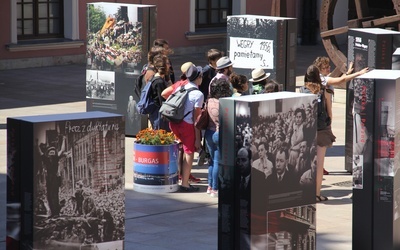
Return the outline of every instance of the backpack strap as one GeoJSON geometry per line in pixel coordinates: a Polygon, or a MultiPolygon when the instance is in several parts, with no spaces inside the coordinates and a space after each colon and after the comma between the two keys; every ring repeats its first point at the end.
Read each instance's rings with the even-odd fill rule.
{"type": "MultiPolygon", "coordinates": [[[[193,90],[197,90],[195,89],[199,90],[197,89],[199,88],[193,87],[191,88],[190,88],[186,90],[188,93],[188,95],[190,91],[191,92],[193,90]]],[[[192,110],[188,112],[183,116],[183,119],[189,114],[194,111],[192,110]]],[[[181,86],[181,89],[178,91],[182,91],[180,90],[184,89],[184,86],[181,86]]]]}
{"type": "Polygon", "coordinates": [[[164,78],[163,80],[160,76],[156,76],[154,75],[150,81],[151,81],[151,84],[152,96],[154,99],[157,106],[161,107],[162,103],[163,103],[161,99],[160,101],[158,94],[157,93],[157,87],[155,86],[155,82],[160,79],[164,82],[164,78]]]}

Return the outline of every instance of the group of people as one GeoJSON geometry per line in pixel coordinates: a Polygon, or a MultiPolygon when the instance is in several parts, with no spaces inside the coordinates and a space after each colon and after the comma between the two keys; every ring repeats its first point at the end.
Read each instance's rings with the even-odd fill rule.
{"type": "Polygon", "coordinates": [[[100,70],[113,71],[117,68],[128,68],[131,63],[135,64],[141,60],[141,55],[140,50],[137,49],[142,42],[141,31],[142,28],[140,23],[133,23],[121,17],[108,17],[102,29],[95,32],[88,32],[88,45],[86,54],[89,68],[95,70],[100,70]]]}
{"type": "Polygon", "coordinates": [[[87,98],[100,99],[111,99],[111,100],[115,99],[115,86],[114,82],[108,82],[100,80],[90,79],[86,81],[86,96],[87,98]]]}
{"type": "MultiPolygon", "coordinates": [[[[161,78],[153,83],[155,101],[160,108],[162,103],[175,91],[182,86],[187,89],[194,87],[198,89],[189,93],[189,97],[185,105],[185,113],[189,113],[181,123],[169,123],[162,119],[158,110],[148,116],[153,128],[162,129],[173,132],[182,145],[181,159],[180,164],[181,192],[195,192],[199,190],[188,182],[197,180],[191,174],[194,152],[208,151],[209,155],[208,187],[206,192],[213,197],[218,196],[219,122],[219,98],[246,95],[277,92],[282,90],[282,85],[270,78],[270,74],[265,72],[262,68],[256,68],[251,73],[251,80],[244,75],[233,72],[233,63],[223,52],[216,49],[210,49],[207,53],[208,64],[203,68],[190,62],[184,63],[181,68],[182,75],[178,81],[174,81],[174,76],[168,56],[171,52],[167,40],[157,39],[148,56],[149,61],[145,78],[146,82],[155,77],[161,78]],[[206,130],[202,131],[196,128],[195,122],[204,106],[207,110],[209,117],[209,123],[206,130]],[[248,81],[253,82],[250,89],[248,81]]],[[[252,166],[264,173],[266,179],[273,171],[277,171],[277,157],[285,156],[285,167],[282,171],[287,170],[293,173],[293,181],[301,185],[316,180],[316,201],[324,201],[328,198],[320,194],[322,180],[324,159],[327,147],[331,147],[335,139],[331,129],[332,115],[332,97],[335,86],[342,86],[347,82],[356,77],[367,72],[368,67],[352,74],[353,67],[350,63],[347,73],[339,77],[330,77],[330,63],[328,57],[318,57],[305,73],[303,91],[318,95],[318,103],[323,98],[325,112],[321,112],[316,101],[311,105],[296,107],[290,112],[263,119],[257,126],[250,128],[243,124],[237,127],[237,150],[244,149],[252,153],[252,166]],[[325,126],[317,128],[316,144],[313,143],[315,136],[307,135],[318,122],[318,118],[312,119],[313,113],[325,113],[324,119],[325,126]]]]}
{"type": "Polygon", "coordinates": [[[316,119],[312,117],[316,105],[302,105],[292,110],[292,109],[287,112],[264,116],[259,116],[255,119],[253,118],[253,127],[249,127],[250,116],[246,116],[240,117],[236,130],[235,141],[236,147],[238,151],[237,155],[246,154],[252,154],[248,165],[264,174],[264,178],[269,183],[275,182],[267,180],[275,178],[282,179],[278,182],[286,184],[280,188],[275,187],[271,188],[280,192],[293,188],[297,189],[301,186],[308,186],[311,182],[310,177],[315,177],[315,169],[312,169],[312,163],[316,154],[316,149],[314,144],[316,119]]]}
{"type": "Polygon", "coordinates": [[[57,246],[62,243],[80,246],[82,245],[119,240],[122,240],[124,236],[124,214],[121,193],[117,191],[111,191],[106,197],[92,194],[88,189],[78,182],[73,202],[62,200],[61,202],[63,205],[59,217],[47,219],[36,224],[38,233],[43,237],[38,237],[38,244],[44,244],[50,246],[57,246]],[[110,203],[110,197],[118,197],[113,204],[110,203]]]}
{"type": "Polygon", "coordinates": [[[252,71],[252,79],[248,80],[245,75],[233,73],[233,63],[222,51],[215,49],[210,49],[207,53],[208,64],[204,68],[195,65],[191,62],[184,63],[181,67],[181,78],[175,82],[175,76],[171,66],[171,62],[168,57],[172,51],[169,47],[168,42],[162,39],[157,39],[148,54],[148,62],[143,80],[143,85],[151,80],[152,88],[152,96],[157,108],[148,116],[153,129],[161,129],[173,132],[182,145],[179,160],[181,185],[180,192],[195,192],[199,190],[188,182],[200,181],[191,174],[191,170],[195,152],[207,151],[209,155],[208,160],[209,168],[207,193],[214,197],[218,197],[218,165],[219,151],[218,147],[219,129],[219,98],[251,94],[275,92],[282,89],[280,84],[267,78],[271,75],[260,68],[252,71]],[[181,86],[187,89],[194,87],[198,89],[189,93],[184,112],[187,116],[179,123],[168,122],[160,116],[159,109],[164,101],[181,86]],[[209,117],[209,123],[206,130],[201,131],[195,127],[195,122],[203,107],[206,107],[209,117]],[[253,81],[254,91],[249,90],[249,81],[253,81]]]}

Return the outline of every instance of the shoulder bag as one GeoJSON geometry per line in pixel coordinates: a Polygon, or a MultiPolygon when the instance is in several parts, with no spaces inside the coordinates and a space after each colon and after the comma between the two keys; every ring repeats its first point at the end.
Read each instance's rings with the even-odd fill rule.
{"type": "Polygon", "coordinates": [[[195,123],[194,123],[196,128],[200,130],[204,130],[207,129],[209,121],[209,116],[207,108],[207,100],[203,109],[202,109],[200,114],[196,119],[195,123]]]}

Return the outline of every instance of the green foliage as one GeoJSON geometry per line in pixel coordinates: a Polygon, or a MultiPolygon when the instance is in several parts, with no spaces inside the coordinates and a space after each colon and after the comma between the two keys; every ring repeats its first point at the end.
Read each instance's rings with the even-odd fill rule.
{"type": "Polygon", "coordinates": [[[96,7],[93,5],[89,4],[88,7],[87,12],[89,19],[88,27],[87,28],[89,32],[95,33],[99,31],[103,26],[106,20],[106,15],[102,7],[96,7]]]}

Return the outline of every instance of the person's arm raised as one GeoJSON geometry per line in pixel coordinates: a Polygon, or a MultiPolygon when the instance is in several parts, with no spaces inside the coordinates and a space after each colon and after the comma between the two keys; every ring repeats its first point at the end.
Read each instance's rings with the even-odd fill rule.
{"type": "Polygon", "coordinates": [[[338,77],[328,77],[327,81],[327,85],[332,86],[340,86],[345,83],[351,80],[368,72],[369,70],[369,68],[367,67],[357,72],[349,74],[343,74],[342,76],[338,77]]]}

